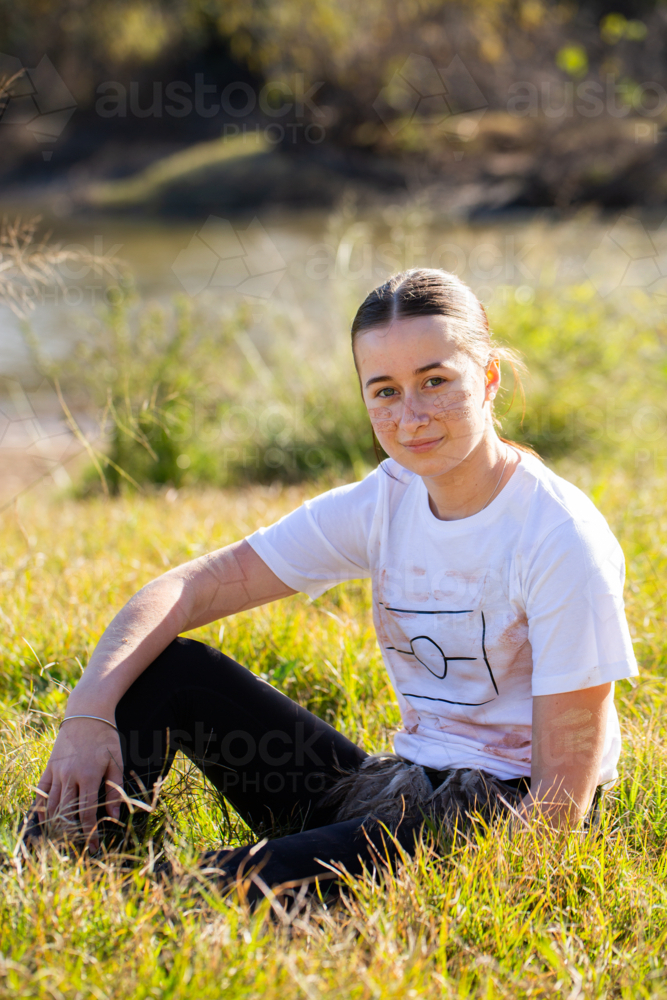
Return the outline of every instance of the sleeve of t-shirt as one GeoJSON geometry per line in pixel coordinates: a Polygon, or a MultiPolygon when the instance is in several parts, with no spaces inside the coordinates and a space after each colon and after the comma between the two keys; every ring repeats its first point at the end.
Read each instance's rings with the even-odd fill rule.
{"type": "Polygon", "coordinates": [[[533,661],[532,695],[548,695],[583,689],[633,676],[638,672],[624,609],[623,590],[625,570],[623,552],[600,514],[599,518],[569,520],[552,530],[538,547],[530,563],[524,584],[524,596],[533,661]]]}
{"type": "Polygon", "coordinates": [[[315,598],[337,584],[346,580],[364,578],[370,576],[369,541],[378,500],[378,474],[374,472],[360,482],[333,489],[310,500],[269,527],[260,528],[246,539],[257,554],[282,581],[294,589],[315,598]]]}

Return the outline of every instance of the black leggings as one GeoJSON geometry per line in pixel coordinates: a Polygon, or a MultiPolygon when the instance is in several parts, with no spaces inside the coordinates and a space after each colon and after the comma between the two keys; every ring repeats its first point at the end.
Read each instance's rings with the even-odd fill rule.
{"type": "MultiPolygon", "coordinates": [[[[125,789],[130,796],[146,799],[158,778],[167,774],[177,750],[183,750],[258,836],[273,838],[249,858],[250,846],[215,861],[232,878],[241,864],[244,871],[259,865],[261,879],[270,886],[316,880],[320,875],[329,884],[332,877],[326,862],[341,863],[350,874],[358,875],[380,857],[395,858],[397,849],[382,827],[369,817],[335,823],[334,809],[318,803],[343,770],[357,769],[367,754],[330,726],[221,652],[191,639],[177,638],[135,681],[117,705],[116,722],[121,736],[125,789]]],[[[417,829],[404,822],[394,834],[401,846],[413,851],[417,829]]]]}

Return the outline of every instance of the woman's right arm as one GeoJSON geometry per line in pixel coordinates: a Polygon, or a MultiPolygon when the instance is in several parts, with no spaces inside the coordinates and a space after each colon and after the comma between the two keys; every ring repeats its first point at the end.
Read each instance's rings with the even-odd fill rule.
{"type": "MultiPolygon", "coordinates": [[[[247,542],[243,540],[175,568],[143,587],[119,612],[104,632],[80,680],[69,697],[65,716],[93,715],[113,722],[117,703],[138,676],[178,635],[221,618],[294,594],[268,567],[247,542]]],[[[73,719],[61,728],[43,776],[38,785],[38,807],[41,819],[63,815],[79,821],[93,851],[98,843],[94,830],[99,788],[102,781],[107,781],[107,813],[117,818],[119,811],[119,798],[112,784],[122,786],[122,759],[118,734],[103,722],[87,719],[73,719]]]]}

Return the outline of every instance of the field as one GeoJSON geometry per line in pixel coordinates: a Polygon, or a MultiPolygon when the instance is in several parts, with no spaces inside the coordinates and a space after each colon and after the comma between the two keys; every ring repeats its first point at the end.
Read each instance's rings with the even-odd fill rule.
{"type": "MultiPolygon", "coordinates": [[[[523,349],[533,369],[523,433],[515,416],[510,428],[534,441],[555,468],[589,493],[608,519],[627,555],[627,610],[642,674],[639,684],[619,683],[616,694],[624,732],[621,779],[605,799],[601,830],[560,840],[543,831],[511,835],[507,829],[483,830],[442,858],[425,851],[379,881],[351,881],[341,902],[328,909],[316,900],[287,915],[270,899],[252,914],[237,897],[158,884],[148,871],[149,850],[129,876],[113,859],[84,863],[53,852],[27,865],[11,860],[16,828],[46,759],[70,688],[109,618],[140,586],[166,568],[243,536],[296,506],[303,499],[363,471],[366,453],[302,483],[228,482],[224,488],[185,478],[179,489],[123,490],[115,496],[34,490],[3,511],[0,520],[1,722],[0,816],[4,864],[0,874],[0,996],[60,998],[267,998],[546,997],[656,997],[667,995],[667,854],[667,763],[664,698],[667,639],[663,610],[667,562],[667,489],[663,454],[665,349],[660,329],[575,292],[497,314],[495,321],[505,340],[523,349]]],[[[195,632],[256,671],[370,750],[388,748],[398,715],[373,635],[368,583],[342,585],[314,602],[301,595],[195,632]]],[[[168,832],[165,848],[187,866],[200,850],[249,832],[229,821],[195,774],[181,761],[163,795],[168,832]]],[[[336,395],[328,390],[328,417],[336,395]]]]}

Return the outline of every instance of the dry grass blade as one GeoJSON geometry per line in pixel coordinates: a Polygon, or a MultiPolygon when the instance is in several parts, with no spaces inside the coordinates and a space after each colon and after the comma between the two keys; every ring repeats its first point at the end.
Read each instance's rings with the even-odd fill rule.
{"type": "Polygon", "coordinates": [[[18,80],[24,77],[26,68],[22,68],[12,75],[0,75],[0,113],[4,111],[10,99],[16,95],[12,92],[13,86],[18,80]]]}
{"type": "MultiPolygon", "coordinates": [[[[90,267],[96,275],[108,274],[112,278],[118,280],[122,275],[124,263],[117,257],[89,252],[80,248],[71,248],[59,243],[50,243],[50,232],[38,237],[38,230],[41,217],[37,216],[25,221],[18,217],[13,221],[4,216],[0,230],[0,303],[5,304],[20,318],[25,318],[36,306],[39,293],[52,288],[64,288],[67,282],[62,270],[67,266],[76,265],[90,267]]],[[[4,92],[0,90],[0,102],[4,92]]]]}

